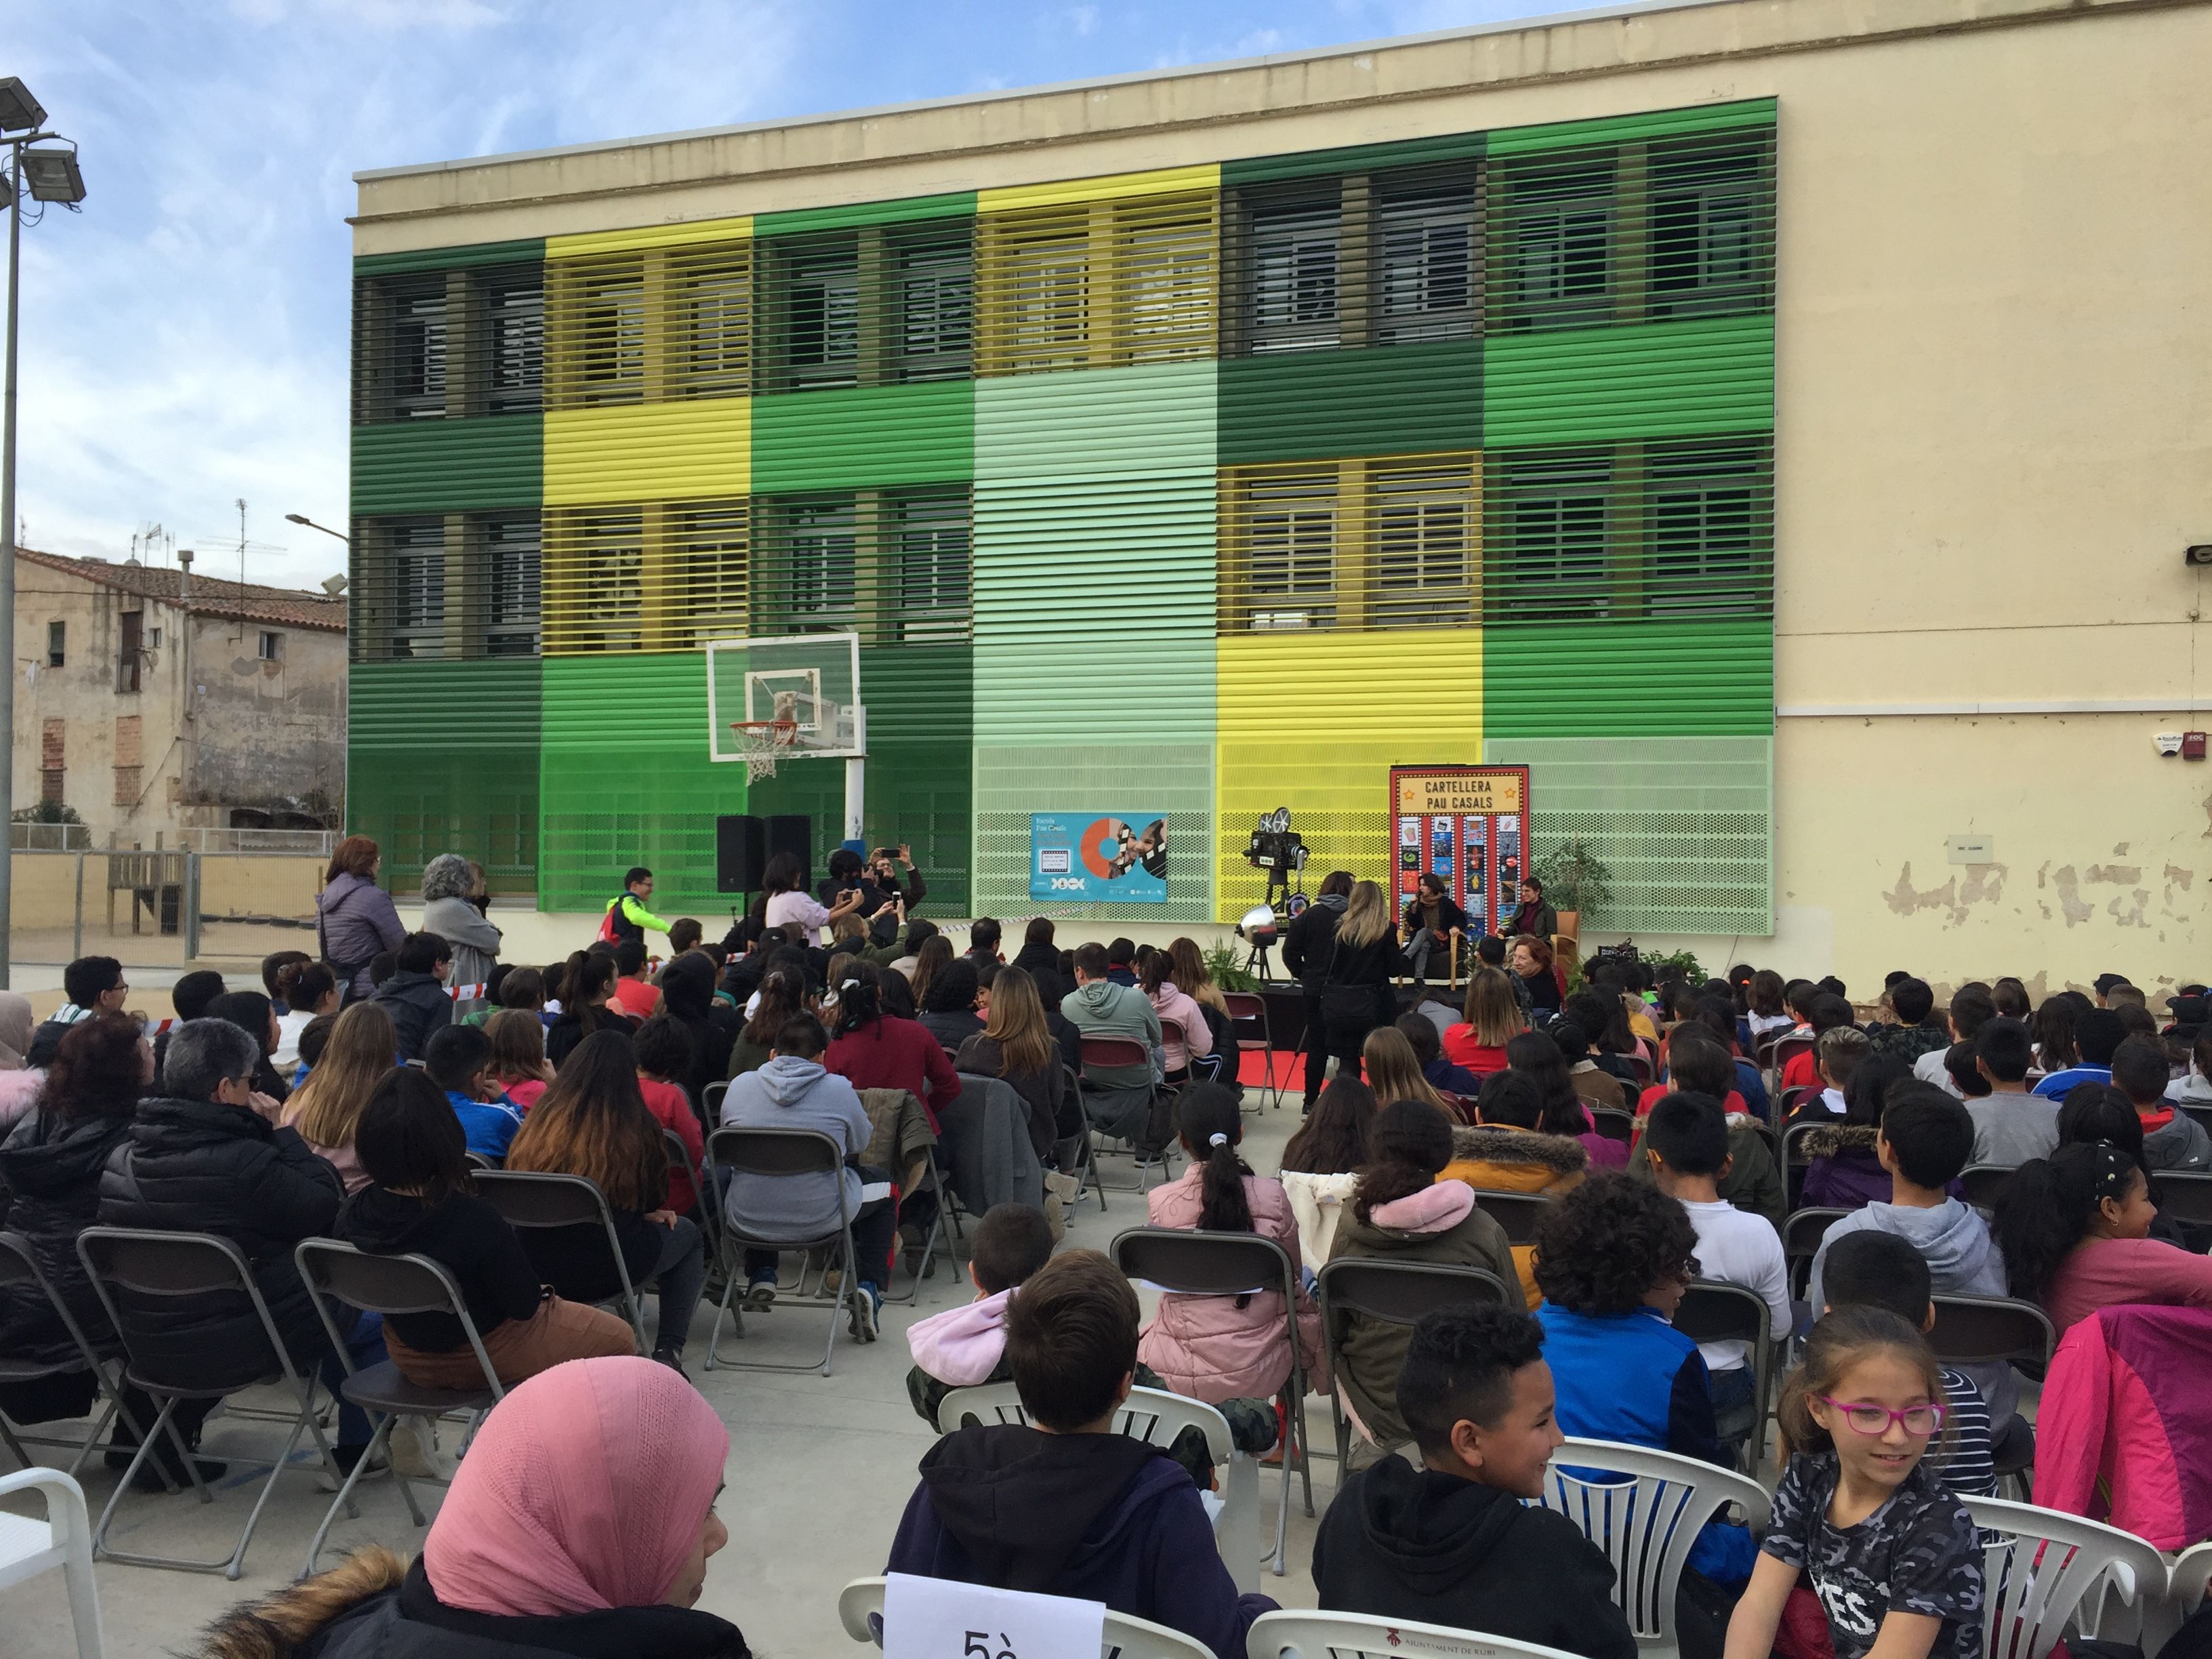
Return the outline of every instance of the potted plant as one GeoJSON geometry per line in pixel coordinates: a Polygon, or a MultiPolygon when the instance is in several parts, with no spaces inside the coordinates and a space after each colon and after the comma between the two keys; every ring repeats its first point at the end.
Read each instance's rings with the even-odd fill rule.
{"type": "Polygon", "coordinates": [[[1560,934],[1571,938],[1578,938],[1579,921],[1585,916],[1595,918],[1604,910],[1611,900],[1609,870],[1585,842],[1577,838],[1562,844],[1538,860],[1534,871],[1544,884],[1543,892],[1556,911],[1560,934]]]}

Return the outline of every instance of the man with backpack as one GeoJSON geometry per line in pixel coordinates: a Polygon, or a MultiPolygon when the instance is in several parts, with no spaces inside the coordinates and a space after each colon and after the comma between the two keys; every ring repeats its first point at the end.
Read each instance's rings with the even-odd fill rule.
{"type": "Polygon", "coordinates": [[[642,866],[634,866],[625,874],[623,892],[608,902],[599,936],[602,941],[617,945],[626,939],[635,939],[642,945],[647,928],[667,933],[671,925],[646,908],[643,902],[651,896],[654,884],[652,871],[642,866]]]}

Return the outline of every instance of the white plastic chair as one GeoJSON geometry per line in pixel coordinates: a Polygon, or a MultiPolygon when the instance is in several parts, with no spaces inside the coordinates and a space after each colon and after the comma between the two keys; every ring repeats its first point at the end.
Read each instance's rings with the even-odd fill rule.
{"type": "MultiPolygon", "coordinates": [[[[1220,1474],[1222,1508],[1215,1522],[1216,1543],[1240,1593],[1259,1590],[1260,1532],[1257,1461],[1236,1453],[1227,1419],[1214,1406],[1163,1390],[1134,1387],[1113,1423],[1115,1431],[1167,1449],[1186,1428],[1196,1428],[1205,1435],[1211,1462],[1220,1474]]],[[[1028,1425],[1016,1385],[1007,1382],[951,1391],[940,1401],[935,1423],[940,1433],[951,1433],[969,1416],[985,1423],[1028,1425]]]]}
{"type": "MultiPolygon", "coordinates": [[[[1150,1621],[1109,1611],[1105,1614],[1102,1659],[1216,1659],[1211,1650],[1191,1637],[1150,1621]]],[[[838,1615],[848,1634],[856,1641],[881,1646],[885,1578],[876,1577],[853,1580],[840,1592],[838,1615]]]]}
{"type": "Polygon", "coordinates": [[[2042,1659],[2063,1637],[2069,1620],[2085,1638],[2099,1637],[2107,1587],[2136,1611],[2139,1621],[2151,1620],[2167,1595],[2170,1574],[2166,1558],[2146,1540],[2112,1527],[2026,1504],[1980,1497],[1962,1498],[1978,1527],[2003,1536],[1984,1547],[1984,1659],[2042,1659]]]}
{"type": "Polygon", "coordinates": [[[1363,1614],[1283,1609],[1264,1614],[1249,1629],[1248,1659],[1572,1659],[1563,1650],[1431,1624],[1399,1622],[1363,1614]]]}
{"type": "Polygon", "coordinates": [[[1570,1437],[1555,1451],[1545,1479],[1541,1505],[1562,1514],[1606,1553],[1616,1573],[1614,1596],[1644,1653],[1676,1651],[1675,1598],[1683,1570],[1700,1529],[1723,1504],[1734,1504],[1753,1530],[1765,1526],[1771,1504],[1767,1491],[1747,1477],[1693,1458],[1643,1447],[1570,1437]],[[1583,1478],[1570,1470],[1590,1471],[1595,1478],[1583,1478]]]}
{"type": "Polygon", "coordinates": [[[2180,1626],[2198,1611],[2205,1599],[2209,1582],[2212,1582],[2212,1540],[2194,1545],[2168,1559],[2169,1578],[2166,1599],[2154,1615],[2147,1614],[2142,1647],[2146,1653],[2156,1654],[2180,1626]]]}
{"type": "Polygon", "coordinates": [[[82,1491],[72,1476],[54,1468],[33,1467],[0,1479],[0,1498],[33,1487],[46,1493],[48,1516],[44,1522],[0,1511],[0,1590],[59,1566],[64,1570],[75,1631],[78,1659],[101,1659],[104,1650],[100,1611],[94,1578],[89,1517],[82,1491]]]}

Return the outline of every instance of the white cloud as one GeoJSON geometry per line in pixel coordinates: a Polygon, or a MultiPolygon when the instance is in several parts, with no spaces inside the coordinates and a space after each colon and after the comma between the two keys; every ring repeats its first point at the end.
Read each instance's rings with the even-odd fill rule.
{"type": "Polygon", "coordinates": [[[1097,5],[1084,4],[1070,7],[1064,15],[1073,33],[1079,37],[1088,37],[1095,33],[1099,20],[1099,9],[1097,5]]]}

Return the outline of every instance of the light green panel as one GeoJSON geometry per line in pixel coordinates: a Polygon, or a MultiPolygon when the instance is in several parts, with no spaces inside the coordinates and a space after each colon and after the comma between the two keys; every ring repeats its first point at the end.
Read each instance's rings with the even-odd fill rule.
{"type": "Polygon", "coordinates": [[[657,875],[654,910],[666,918],[689,914],[704,919],[726,911],[729,901],[715,894],[714,817],[747,810],[744,767],[708,760],[704,654],[690,652],[550,658],[544,661],[541,787],[539,907],[545,910],[597,910],[620,890],[623,873],[630,865],[646,865],[657,875]]]}
{"type": "Polygon", "coordinates": [[[1773,743],[1771,736],[1486,739],[1485,763],[1530,767],[1531,841],[1536,861],[1570,841],[1583,842],[1607,868],[1612,902],[1582,918],[1583,933],[1652,933],[1771,936],[1773,922],[1773,743]]]}
{"type": "Polygon", "coordinates": [[[1498,157],[1774,125],[1778,105],[1773,97],[1493,131],[1487,137],[1487,154],[1498,157]]]}
{"type": "Polygon", "coordinates": [[[1679,322],[1492,337],[1484,354],[1483,443],[1486,450],[1528,446],[1558,446],[1771,429],[1774,417],[1774,319],[1768,313],[1679,322]]]}
{"type": "Polygon", "coordinates": [[[1142,734],[1128,728],[1116,710],[1135,712],[1127,686],[1115,686],[1100,698],[1098,742],[1049,746],[978,744],[974,756],[974,885],[975,913],[1000,916],[1035,915],[1042,908],[1056,917],[1159,922],[1210,921],[1214,838],[1214,750],[1212,743],[1133,742],[1125,739],[1154,735],[1147,721],[1142,734]],[[1043,905],[1029,896],[1031,813],[1087,811],[1162,811],[1167,816],[1169,842],[1168,901],[1165,904],[1043,905]]]}
{"type": "Polygon", "coordinates": [[[977,202],[973,191],[926,197],[772,212],[753,216],[753,235],[757,239],[931,220],[973,216],[977,202]]]}
{"type": "Polygon", "coordinates": [[[1214,466],[1217,414],[1217,364],[1212,361],[988,378],[975,386],[975,478],[980,482],[1110,478],[1214,466]]]}
{"type": "Polygon", "coordinates": [[[755,398],[751,406],[751,488],[756,494],[847,489],[964,482],[975,474],[974,381],[960,380],[771,395],[755,398]]]}

